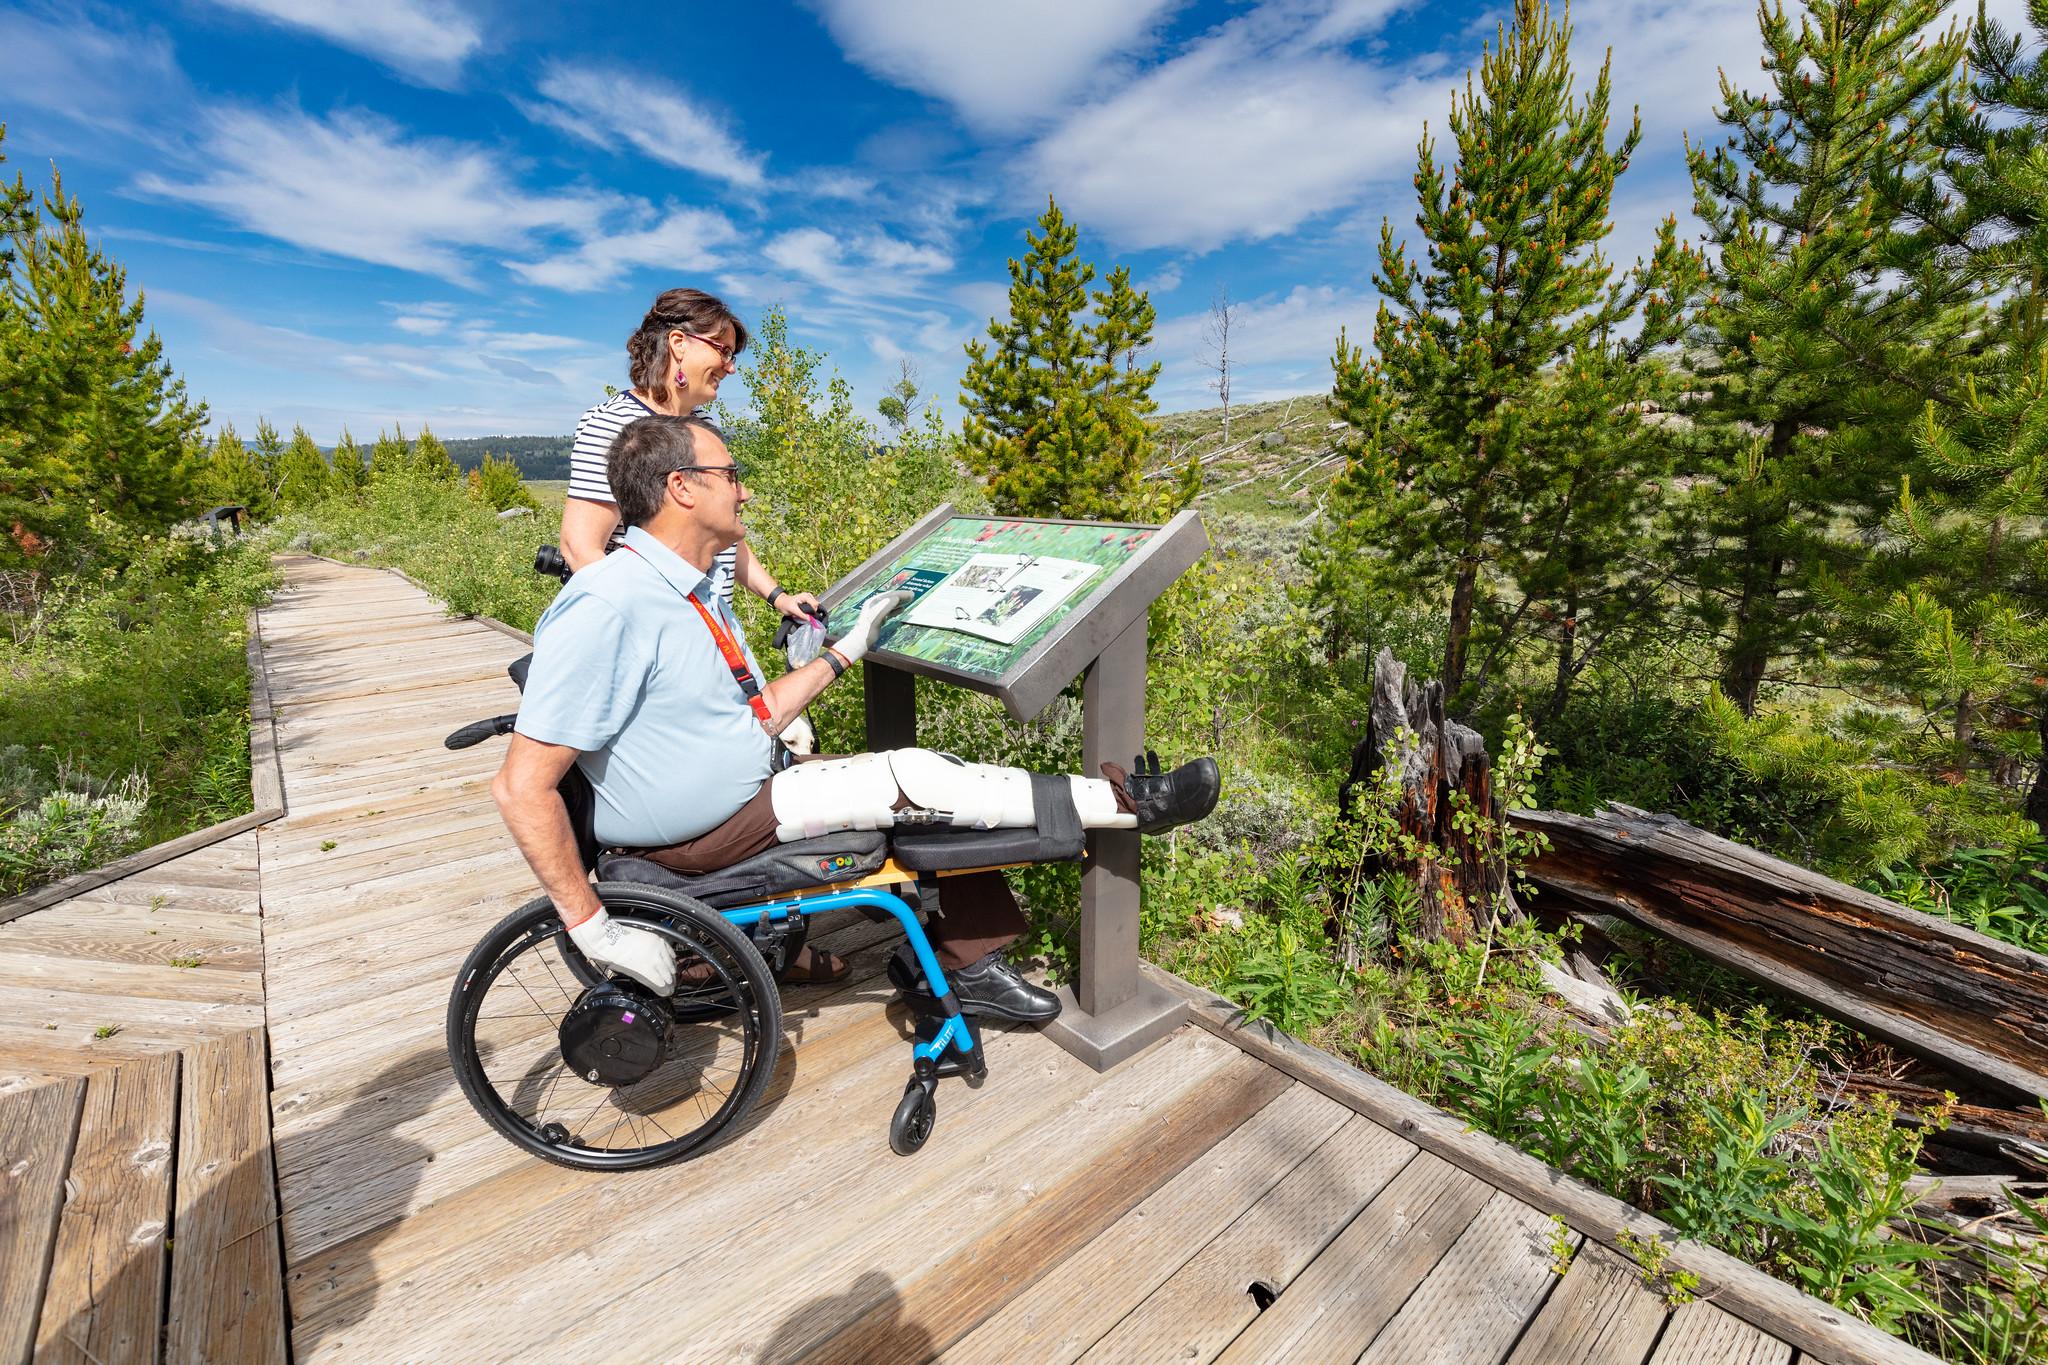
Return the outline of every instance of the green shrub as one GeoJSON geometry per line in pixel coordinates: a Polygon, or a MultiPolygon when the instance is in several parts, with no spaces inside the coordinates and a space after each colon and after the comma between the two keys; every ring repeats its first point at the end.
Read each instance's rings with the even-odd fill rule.
{"type": "Polygon", "coordinates": [[[501,512],[517,507],[539,510],[539,505],[527,488],[518,465],[512,459],[486,454],[480,464],[469,472],[466,483],[471,496],[495,512],[501,512]]]}
{"type": "Polygon", "coordinates": [[[1862,883],[1867,889],[1925,913],[1943,916],[1989,936],[2038,952],[2048,952],[2048,838],[2027,831],[2004,848],[1962,848],[1928,870],[1880,866],[1862,883]]]}
{"type": "Polygon", "coordinates": [[[0,891],[10,894],[91,869],[116,859],[138,845],[150,795],[149,779],[137,772],[104,784],[61,761],[55,780],[46,787],[37,781],[22,745],[0,750],[0,768],[6,769],[6,792],[0,796],[0,891]]]}
{"type": "Polygon", "coordinates": [[[14,813],[4,890],[10,892],[107,860],[130,847],[155,843],[249,810],[246,612],[268,592],[271,573],[261,552],[247,543],[189,534],[132,537],[111,522],[98,520],[92,536],[68,543],[65,562],[46,573],[41,592],[0,617],[10,629],[0,640],[0,730],[12,747],[0,793],[14,813]]]}

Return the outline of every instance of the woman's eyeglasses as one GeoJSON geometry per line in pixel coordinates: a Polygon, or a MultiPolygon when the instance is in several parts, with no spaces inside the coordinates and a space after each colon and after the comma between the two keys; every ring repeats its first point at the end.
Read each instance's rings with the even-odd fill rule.
{"type": "Polygon", "coordinates": [[[684,331],[683,336],[698,340],[711,347],[720,354],[723,362],[729,366],[734,364],[738,352],[736,346],[728,346],[710,337],[692,332],[684,331]]]}

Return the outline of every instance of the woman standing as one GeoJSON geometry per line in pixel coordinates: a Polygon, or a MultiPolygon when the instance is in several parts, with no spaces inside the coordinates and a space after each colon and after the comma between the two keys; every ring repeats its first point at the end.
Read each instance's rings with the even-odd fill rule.
{"type": "MultiPolygon", "coordinates": [[[[620,522],[605,470],[611,443],[626,424],[649,415],[691,416],[714,401],[724,377],[736,370],[736,358],[748,342],[747,328],[722,301],[700,290],[679,287],[660,294],[627,344],[631,387],[586,410],[576,428],[559,545],[572,571],[600,559],[620,532],[620,522]]],[[[800,620],[817,610],[815,594],[784,592],[743,542],[716,557],[711,573],[714,592],[731,604],[735,580],[790,618],[800,620]]]]}
{"type": "MultiPolygon", "coordinates": [[[[576,427],[559,546],[572,571],[601,559],[623,533],[607,470],[611,445],[625,425],[650,415],[691,416],[714,401],[725,377],[736,370],[736,357],[747,345],[747,328],[720,299],[695,289],[677,288],[660,293],[627,344],[631,387],[586,410],[576,427]]],[[[713,592],[731,608],[735,580],[790,618],[801,620],[818,609],[814,593],[788,593],[776,584],[743,540],[714,558],[711,574],[713,592]]],[[[804,944],[791,956],[780,977],[794,983],[838,981],[847,975],[851,965],[835,954],[804,944]]],[[[788,741],[798,725],[808,734],[808,722],[800,717],[783,736],[788,741]]]]}

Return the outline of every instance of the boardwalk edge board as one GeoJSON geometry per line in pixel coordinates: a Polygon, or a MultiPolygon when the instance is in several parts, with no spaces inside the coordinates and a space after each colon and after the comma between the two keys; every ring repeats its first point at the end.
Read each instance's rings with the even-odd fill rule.
{"type": "Polygon", "coordinates": [[[103,865],[0,901],[0,923],[46,908],[259,827],[286,814],[274,716],[265,665],[258,609],[251,608],[247,616],[245,647],[250,679],[250,725],[251,811],[134,852],[103,865]]]}
{"type": "Polygon", "coordinates": [[[1715,1248],[1685,1238],[1665,1222],[1592,1187],[1325,1052],[1262,1025],[1242,1026],[1237,1004],[1145,962],[1140,971],[1189,1000],[1193,1022],[1429,1151],[1566,1223],[1590,1239],[1626,1255],[1618,1238],[1659,1239],[1670,1248],[1666,1271],[1691,1271],[1701,1278],[1700,1294],[1722,1309],[1809,1354],[1839,1365],[1926,1365],[1936,1358],[1715,1248]]]}

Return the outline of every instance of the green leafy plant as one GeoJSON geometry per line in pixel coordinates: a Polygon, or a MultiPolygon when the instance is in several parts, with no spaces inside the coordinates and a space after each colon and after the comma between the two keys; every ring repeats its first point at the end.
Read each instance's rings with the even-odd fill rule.
{"type": "Polygon", "coordinates": [[[1304,1035],[1326,1022],[1349,1002],[1340,968],[1325,954],[1306,946],[1292,926],[1280,922],[1259,936],[1221,983],[1220,990],[1241,1004],[1243,1018],[1248,1022],[1266,1022],[1289,1034],[1304,1035]]]}

